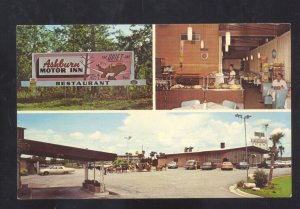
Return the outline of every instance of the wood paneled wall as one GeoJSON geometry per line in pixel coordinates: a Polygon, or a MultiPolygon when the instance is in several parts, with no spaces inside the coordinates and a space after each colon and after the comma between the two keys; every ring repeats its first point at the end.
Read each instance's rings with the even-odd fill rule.
{"type": "Polygon", "coordinates": [[[183,66],[181,71],[180,64],[180,36],[187,33],[187,28],[190,24],[169,24],[165,25],[156,25],[155,37],[156,41],[156,58],[165,58],[165,65],[171,65],[175,69],[177,74],[187,74],[191,73],[200,75],[205,76],[210,73],[216,71],[217,73],[219,66],[219,40],[218,36],[219,32],[219,24],[191,24],[193,29],[193,33],[199,33],[201,40],[204,40],[205,44],[205,48],[208,49],[208,57],[205,61],[201,59],[201,54],[200,45],[200,41],[185,41],[183,49],[183,66]]]}
{"type": "Polygon", "coordinates": [[[249,58],[249,66],[250,70],[256,72],[260,72],[260,60],[259,62],[257,55],[259,51],[261,55],[261,56],[265,56],[268,57],[268,62],[271,63],[284,63],[285,67],[285,80],[289,82],[291,82],[291,32],[289,31],[273,40],[251,51],[248,56],[249,58]],[[272,51],[273,49],[277,49],[277,58],[272,58],[272,51]],[[253,57],[253,59],[251,62],[250,57],[252,53],[253,57]]]}
{"type": "Polygon", "coordinates": [[[223,69],[229,70],[229,65],[232,64],[234,65],[234,69],[236,70],[240,70],[241,66],[241,59],[223,59],[223,69]]]}

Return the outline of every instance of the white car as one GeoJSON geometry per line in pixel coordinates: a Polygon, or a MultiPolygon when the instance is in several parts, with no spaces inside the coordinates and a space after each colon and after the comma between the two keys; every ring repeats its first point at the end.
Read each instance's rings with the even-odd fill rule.
{"type": "Polygon", "coordinates": [[[176,162],[174,161],[173,161],[169,163],[168,162],[167,167],[170,169],[175,168],[173,169],[178,168],[178,166],[176,162]]]}
{"type": "Polygon", "coordinates": [[[291,167],[291,161],[285,161],[278,160],[275,162],[279,165],[277,166],[281,168],[286,167],[291,167]]]}
{"type": "Polygon", "coordinates": [[[292,162],[290,161],[283,161],[287,167],[291,167],[292,166],[292,162]]]}
{"type": "Polygon", "coordinates": [[[63,166],[52,166],[45,168],[41,168],[39,172],[40,175],[59,174],[66,174],[75,172],[75,169],[71,168],[67,168],[63,166]]]}

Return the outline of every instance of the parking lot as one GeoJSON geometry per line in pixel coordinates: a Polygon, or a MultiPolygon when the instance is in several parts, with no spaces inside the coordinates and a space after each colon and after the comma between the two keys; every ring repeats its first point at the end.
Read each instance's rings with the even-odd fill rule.
{"type": "MultiPolygon", "coordinates": [[[[107,198],[233,198],[240,197],[229,191],[229,187],[241,180],[245,180],[246,176],[246,170],[233,169],[233,171],[222,171],[219,169],[205,171],[201,170],[184,170],[182,167],[177,169],[169,169],[161,171],[141,172],[115,173],[109,173],[104,176],[104,182],[107,190],[111,192],[112,195],[107,198]]],[[[46,176],[32,175],[22,177],[22,184],[29,184],[29,187],[36,188],[36,191],[33,189],[34,194],[33,198],[42,196],[43,188],[47,188],[80,187],[84,179],[84,169],[76,169],[75,173],[62,175],[50,175],[46,176]]],[[[291,168],[278,168],[274,170],[274,177],[276,176],[291,175],[291,168]]],[[[100,181],[101,178],[100,171],[96,170],[96,180],[100,181]]],[[[89,170],[89,179],[93,179],[93,170],[89,170]]],[[[257,169],[253,168],[249,168],[249,175],[257,169]]],[[[88,198],[83,195],[82,198],[88,198]]]]}

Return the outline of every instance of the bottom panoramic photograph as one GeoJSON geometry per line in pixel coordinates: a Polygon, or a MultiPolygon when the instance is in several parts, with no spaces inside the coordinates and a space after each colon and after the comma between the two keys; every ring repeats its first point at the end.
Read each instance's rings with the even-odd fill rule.
{"type": "Polygon", "coordinates": [[[285,112],[187,112],[137,111],[133,112],[37,113],[17,113],[17,183],[18,199],[81,199],[172,198],[286,198],[292,196],[291,119],[291,112],[285,112]]]}

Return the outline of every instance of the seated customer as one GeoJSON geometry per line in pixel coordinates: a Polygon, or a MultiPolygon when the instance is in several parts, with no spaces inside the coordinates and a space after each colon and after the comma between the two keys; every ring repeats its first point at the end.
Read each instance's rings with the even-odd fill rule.
{"type": "Polygon", "coordinates": [[[272,88],[275,90],[286,89],[288,88],[287,85],[286,81],[281,78],[283,77],[282,74],[278,73],[276,76],[276,78],[272,83],[272,88]]]}

